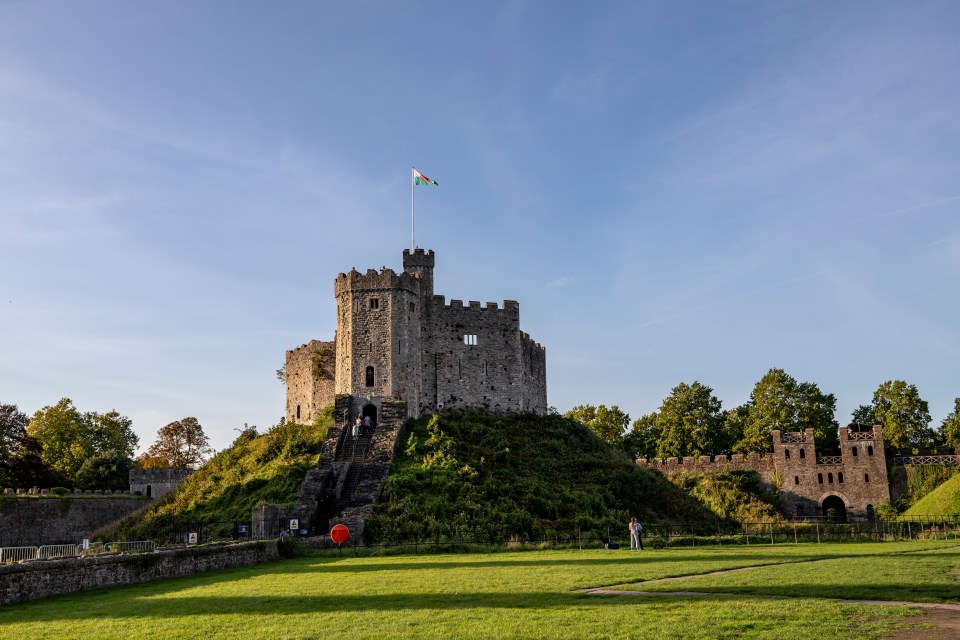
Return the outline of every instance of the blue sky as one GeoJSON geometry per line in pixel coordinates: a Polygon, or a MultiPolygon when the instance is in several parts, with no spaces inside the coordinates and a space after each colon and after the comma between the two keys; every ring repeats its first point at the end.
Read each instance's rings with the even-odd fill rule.
{"type": "Polygon", "coordinates": [[[837,395],[841,423],[888,378],[916,383],[938,425],[960,392],[960,5],[954,2],[348,2],[0,2],[0,397],[30,413],[67,395],[83,410],[117,410],[131,417],[145,447],[166,422],[196,415],[218,449],[228,445],[244,422],[269,427],[284,413],[284,389],[274,376],[286,350],[335,331],[334,276],[351,268],[398,267],[410,239],[410,165],[441,183],[417,189],[417,244],[437,252],[436,289],[449,299],[521,301],[521,325],[548,349],[548,402],[563,411],[578,403],[618,404],[635,418],[656,409],[675,384],[697,380],[712,387],[727,409],[745,402],[755,382],[772,366],[837,395]]]}

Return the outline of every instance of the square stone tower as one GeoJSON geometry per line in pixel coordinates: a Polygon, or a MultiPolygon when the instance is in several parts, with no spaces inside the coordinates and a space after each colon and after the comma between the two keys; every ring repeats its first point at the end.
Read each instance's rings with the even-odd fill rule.
{"type": "Polygon", "coordinates": [[[333,404],[334,396],[350,396],[348,416],[369,415],[375,423],[381,412],[383,399],[406,402],[408,417],[418,417],[423,411],[460,408],[484,408],[495,411],[547,411],[545,349],[520,330],[519,302],[505,300],[502,304],[452,300],[448,306],[443,296],[434,295],[435,252],[418,249],[403,252],[403,272],[390,269],[342,272],[335,278],[334,291],[337,302],[337,329],[333,347],[335,362],[333,377],[326,365],[331,343],[312,342],[288,354],[288,419],[292,419],[298,406],[303,417],[302,403],[309,402],[312,416],[323,406],[333,404]]]}

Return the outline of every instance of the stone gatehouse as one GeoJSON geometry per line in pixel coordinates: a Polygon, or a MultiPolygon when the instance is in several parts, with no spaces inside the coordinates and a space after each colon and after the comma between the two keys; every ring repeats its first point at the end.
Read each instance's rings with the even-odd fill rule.
{"type": "Polygon", "coordinates": [[[838,520],[873,520],[875,507],[891,499],[887,465],[881,427],[853,425],[839,429],[840,452],[817,452],[812,428],[799,432],[772,431],[773,450],[762,457],[758,454],[706,457],[646,461],[641,459],[636,462],[670,475],[683,472],[703,473],[730,470],[757,470],[764,485],[778,490],[784,512],[802,518],[832,516],[838,520]]]}

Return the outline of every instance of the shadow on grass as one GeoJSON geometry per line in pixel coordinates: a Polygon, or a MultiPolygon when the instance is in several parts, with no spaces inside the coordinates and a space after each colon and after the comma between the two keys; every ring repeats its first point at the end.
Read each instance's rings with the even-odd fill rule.
{"type": "MultiPolygon", "coordinates": [[[[517,592],[513,593],[476,593],[374,594],[358,596],[319,595],[171,597],[157,599],[136,597],[112,597],[110,601],[91,606],[46,607],[42,616],[43,622],[140,618],[165,619],[196,615],[305,615],[427,610],[443,611],[481,609],[521,610],[530,609],[546,610],[579,607],[634,607],[661,611],[688,606],[691,597],[667,596],[652,598],[590,595],[570,592],[517,592]]],[[[0,610],[0,625],[38,621],[35,608],[28,604],[13,610],[0,610]]],[[[697,604],[730,602],[738,597],[719,595],[696,597],[697,604]]]]}
{"type": "Polygon", "coordinates": [[[833,599],[893,601],[928,603],[944,603],[955,604],[960,602],[960,586],[919,584],[879,585],[859,585],[854,588],[847,584],[810,584],[796,583],[785,585],[765,585],[761,586],[737,585],[704,586],[694,585],[686,586],[682,580],[672,583],[673,588],[661,590],[644,590],[642,583],[633,585],[634,589],[654,594],[675,591],[683,591],[735,597],[747,596],[755,597],[833,599]]]}

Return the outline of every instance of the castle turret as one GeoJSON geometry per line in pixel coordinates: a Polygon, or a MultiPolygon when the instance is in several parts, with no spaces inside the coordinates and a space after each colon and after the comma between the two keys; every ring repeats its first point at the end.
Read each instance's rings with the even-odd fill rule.
{"type": "Polygon", "coordinates": [[[435,264],[435,256],[433,250],[425,251],[417,247],[411,255],[410,251],[405,249],[403,253],[403,262],[404,272],[414,275],[420,278],[421,282],[421,295],[430,300],[434,295],[433,276],[433,271],[435,264]]]}

